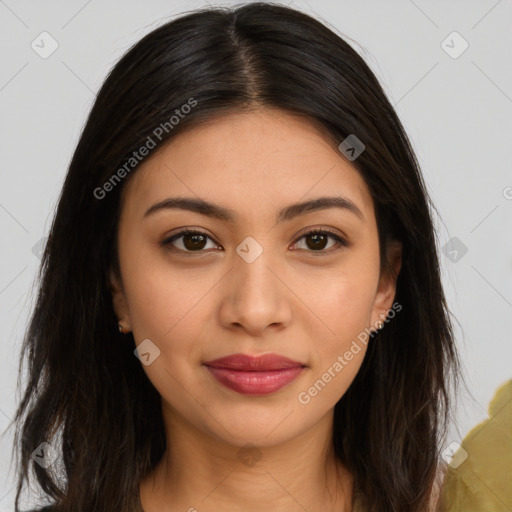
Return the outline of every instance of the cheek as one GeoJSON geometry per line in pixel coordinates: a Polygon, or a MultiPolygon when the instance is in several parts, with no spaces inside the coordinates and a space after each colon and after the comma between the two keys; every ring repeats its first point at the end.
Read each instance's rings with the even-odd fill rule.
{"type": "Polygon", "coordinates": [[[355,298],[353,294],[346,295],[340,291],[332,302],[332,306],[330,328],[336,333],[327,337],[317,337],[314,344],[311,344],[311,364],[308,378],[297,397],[298,401],[303,405],[314,404],[314,408],[320,410],[327,410],[333,407],[345,393],[355,378],[363,362],[369,340],[369,332],[363,330],[369,326],[369,300],[362,295],[355,298]],[[349,302],[344,302],[348,296],[349,302]]]}
{"type": "Polygon", "coordinates": [[[127,236],[123,246],[130,249],[120,253],[125,291],[132,328],[136,340],[153,337],[163,341],[167,334],[172,333],[190,313],[194,314],[196,307],[204,297],[213,283],[211,277],[199,271],[172,263],[163,249],[156,248],[147,241],[138,241],[127,236]]]}
{"type": "Polygon", "coordinates": [[[211,276],[200,276],[198,272],[191,272],[169,264],[164,258],[155,256],[155,251],[145,251],[139,247],[124,260],[124,283],[132,331],[137,346],[145,347],[149,346],[158,355],[147,365],[143,365],[144,370],[160,394],[173,403],[185,400],[181,388],[193,378],[193,366],[183,363],[187,361],[195,361],[200,359],[200,344],[190,342],[207,337],[204,331],[207,304],[206,295],[214,283],[211,276]],[[142,345],[148,338],[157,348],[152,345],[142,345]]]}
{"type": "Polygon", "coordinates": [[[332,407],[346,391],[357,374],[365,356],[369,339],[372,306],[378,282],[378,262],[368,260],[354,259],[338,272],[316,281],[312,289],[310,307],[323,322],[315,322],[319,331],[310,330],[311,339],[316,341],[312,344],[312,360],[310,376],[306,387],[302,388],[303,395],[298,400],[304,404],[315,401],[318,407],[332,407]],[[329,328],[324,328],[322,324],[329,328]]]}
{"type": "MultiPolygon", "coordinates": [[[[307,291],[307,304],[316,318],[323,322],[314,322],[321,325],[321,331],[316,331],[316,335],[329,342],[325,344],[326,350],[342,345],[370,325],[371,313],[378,282],[379,264],[370,258],[364,259],[354,253],[335,269],[301,277],[304,286],[307,291]]],[[[311,330],[311,336],[315,335],[311,330]]]]}

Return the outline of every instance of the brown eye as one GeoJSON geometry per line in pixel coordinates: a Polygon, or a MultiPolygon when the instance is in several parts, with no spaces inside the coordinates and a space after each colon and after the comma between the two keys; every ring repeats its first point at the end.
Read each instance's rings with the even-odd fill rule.
{"type": "Polygon", "coordinates": [[[330,249],[337,244],[343,247],[349,245],[346,241],[338,235],[331,231],[327,230],[314,230],[306,233],[299,238],[300,242],[303,238],[305,241],[305,250],[312,252],[332,252],[324,249],[330,249]],[[328,246],[329,239],[335,242],[328,246]]]}
{"type": "MultiPolygon", "coordinates": [[[[201,252],[204,250],[207,243],[211,238],[203,232],[191,230],[184,230],[166,239],[162,243],[163,246],[171,246],[178,251],[187,252],[201,252]]],[[[213,244],[215,249],[217,245],[213,244]]]]}
{"type": "MultiPolygon", "coordinates": [[[[212,239],[205,233],[195,230],[184,230],[164,240],[161,245],[168,247],[177,252],[188,253],[199,253],[206,252],[209,239],[213,245],[208,248],[219,248],[212,239]]],[[[312,230],[302,235],[295,244],[296,247],[300,241],[305,240],[305,247],[297,247],[308,252],[317,253],[321,254],[334,252],[328,249],[330,249],[337,244],[338,248],[345,247],[349,245],[346,241],[334,232],[327,230],[312,230]],[[329,245],[329,241],[333,242],[329,245]]]]}

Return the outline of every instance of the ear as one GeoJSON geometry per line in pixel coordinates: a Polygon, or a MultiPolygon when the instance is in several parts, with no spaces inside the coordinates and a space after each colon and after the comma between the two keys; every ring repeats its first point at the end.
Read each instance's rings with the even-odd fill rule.
{"type": "Polygon", "coordinates": [[[391,309],[396,292],[396,281],[402,265],[402,242],[395,240],[388,242],[387,253],[387,261],[389,262],[390,270],[385,269],[381,274],[379,281],[376,295],[374,301],[371,314],[371,326],[377,329],[379,322],[384,322],[388,314],[389,309],[391,309]]]}
{"type": "Polygon", "coordinates": [[[114,270],[110,269],[109,273],[110,285],[110,289],[112,297],[114,311],[120,324],[121,324],[125,333],[131,331],[131,326],[125,294],[120,278],[114,270]]]}

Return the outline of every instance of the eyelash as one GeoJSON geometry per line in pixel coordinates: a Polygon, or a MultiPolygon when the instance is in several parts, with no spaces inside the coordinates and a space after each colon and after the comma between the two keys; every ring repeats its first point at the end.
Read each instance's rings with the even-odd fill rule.
{"type": "MultiPolygon", "coordinates": [[[[321,255],[330,254],[336,251],[349,246],[349,243],[344,239],[334,232],[328,229],[312,229],[302,234],[297,240],[294,245],[303,238],[309,235],[318,234],[322,234],[327,235],[336,241],[340,247],[335,249],[331,248],[326,250],[322,249],[317,251],[309,250],[304,250],[313,255],[321,255]]],[[[217,242],[204,232],[197,230],[185,229],[174,235],[163,240],[161,244],[165,247],[175,252],[186,254],[204,254],[207,250],[187,251],[173,247],[172,246],[172,242],[188,234],[197,235],[202,235],[208,238],[218,245],[217,242]]]]}

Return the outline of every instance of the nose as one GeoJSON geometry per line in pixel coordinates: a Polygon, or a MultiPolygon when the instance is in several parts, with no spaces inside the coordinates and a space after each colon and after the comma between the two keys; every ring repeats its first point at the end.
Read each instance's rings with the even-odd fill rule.
{"type": "Polygon", "coordinates": [[[243,329],[252,336],[262,336],[267,327],[283,328],[290,323],[292,313],[290,299],[293,295],[286,285],[282,270],[277,262],[272,260],[270,251],[263,250],[259,257],[250,263],[237,254],[234,255],[233,265],[220,307],[220,315],[223,325],[229,328],[243,329]]]}

